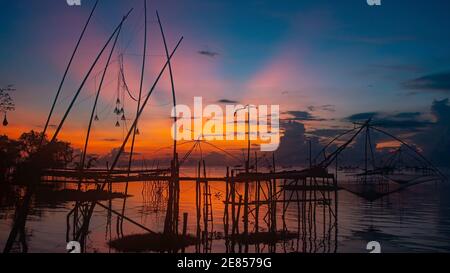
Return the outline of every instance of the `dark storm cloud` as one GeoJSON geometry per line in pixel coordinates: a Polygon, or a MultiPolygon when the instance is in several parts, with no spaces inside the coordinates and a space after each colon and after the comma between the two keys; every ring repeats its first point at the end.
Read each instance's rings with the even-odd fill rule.
{"type": "Polygon", "coordinates": [[[403,83],[403,86],[408,89],[415,90],[431,91],[450,92],[450,72],[444,72],[442,73],[438,73],[426,75],[418,78],[413,79],[403,83]]]}

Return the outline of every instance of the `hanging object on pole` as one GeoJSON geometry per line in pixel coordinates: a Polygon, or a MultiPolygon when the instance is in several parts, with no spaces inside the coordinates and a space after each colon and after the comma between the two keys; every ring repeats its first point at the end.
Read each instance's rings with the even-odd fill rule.
{"type": "Polygon", "coordinates": [[[4,115],[3,126],[5,126],[5,127],[9,125],[7,124],[9,124],[7,119],[6,112],[4,115]]]}
{"type": "Polygon", "coordinates": [[[140,131],[138,127],[136,130],[136,135],[140,135],[140,131]]]}
{"type": "Polygon", "coordinates": [[[120,125],[119,121],[116,121],[115,127],[120,127],[120,125]]]}
{"type": "Polygon", "coordinates": [[[126,120],[126,118],[124,114],[122,114],[121,120],[124,121],[126,120]]]}
{"type": "Polygon", "coordinates": [[[94,119],[95,121],[99,121],[99,118],[97,114],[96,114],[94,119]]]}

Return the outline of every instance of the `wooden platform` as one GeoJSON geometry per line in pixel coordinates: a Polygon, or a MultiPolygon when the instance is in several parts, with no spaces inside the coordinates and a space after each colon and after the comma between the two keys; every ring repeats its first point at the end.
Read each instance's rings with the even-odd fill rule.
{"type": "MultiPolygon", "coordinates": [[[[66,169],[62,170],[46,170],[41,177],[41,181],[45,182],[66,183],[79,183],[81,181],[86,184],[93,183],[93,184],[100,183],[107,181],[111,183],[138,182],[169,181],[172,179],[170,169],[138,170],[134,170],[129,172],[121,170],[114,171],[110,173],[106,170],[87,170],[82,172],[72,169],[66,169]]],[[[334,179],[334,175],[328,173],[326,169],[315,168],[297,171],[289,171],[262,173],[258,172],[240,173],[233,177],[215,177],[199,178],[191,176],[182,176],[178,177],[179,181],[221,182],[232,181],[236,183],[240,183],[250,181],[268,181],[276,179],[279,180],[302,180],[307,178],[326,179],[334,179]]]]}

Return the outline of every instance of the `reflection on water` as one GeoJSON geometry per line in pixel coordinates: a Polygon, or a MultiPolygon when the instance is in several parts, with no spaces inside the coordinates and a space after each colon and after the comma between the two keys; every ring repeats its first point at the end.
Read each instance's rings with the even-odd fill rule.
{"type": "MultiPolygon", "coordinates": [[[[277,224],[278,238],[265,238],[261,241],[256,236],[246,240],[246,244],[239,240],[225,240],[226,227],[224,220],[226,185],[222,182],[209,183],[212,221],[206,223],[208,230],[207,239],[198,244],[185,247],[184,252],[315,252],[319,253],[332,252],[366,252],[366,244],[370,241],[379,241],[383,252],[443,252],[450,251],[450,202],[450,186],[443,183],[429,183],[409,188],[404,191],[392,194],[373,202],[369,202],[346,191],[339,191],[337,204],[336,219],[326,202],[296,202],[294,201],[318,198],[319,192],[293,191],[286,191],[282,198],[294,200],[287,205],[281,202],[277,207],[277,224]]],[[[95,207],[89,225],[89,230],[82,239],[87,252],[114,252],[107,242],[127,235],[145,233],[144,227],[157,232],[163,231],[164,227],[167,187],[164,183],[139,182],[129,184],[128,193],[132,196],[127,199],[125,216],[132,221],[124,221],[110,210],[121,212],[123,199],[100,201],[103,205],[111,210],[99,206],[95,207]]],[[[65,252],[66,240],[76,235],[75,223],[71,220],[67,221],[75,213],[86,213],[86,203],[73,201],[67,202],[58,201],[46,202],[36,196],[26,227],[21,233],[21,243],[13,250],[35,252],[65,252]]],[[[197,232],[196,205],[196,184],[191,182],[181,182],[180,209],[180,231],[182,227],[183,214],[187,213],[186,233],[196,236],[197,232]]],[[[2,188],[0,192],[0,246],[3,250],[13,219],[16,197],[21,195],[21,189],[10,189],[2,188]]],[[[270,231],[270,226],[267,222],[267,212],[262,205],[258,219],[258,230],[262,235],[270,231]]],[[[111,189],[115,192],[124,192],[124,184],[114,184],[111,189]]],[[[256,217],[249,221],[250,230],[254,230],[256,217]]],[[[250,196],[256,193],[254,185],[250,189],[250,196]]],[[[242,222],[237,228],[242,232],[242,222]]],[[[336,197],[330,196],[332,203],[336,197]]]]}

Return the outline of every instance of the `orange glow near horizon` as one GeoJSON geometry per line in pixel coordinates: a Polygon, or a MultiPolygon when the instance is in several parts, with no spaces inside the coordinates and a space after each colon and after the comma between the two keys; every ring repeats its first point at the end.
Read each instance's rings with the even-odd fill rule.
{"type": "Polygon", "coordinates": [[[376,149],[383,149],[394,148],[398,148],[402,145],[399,141],[393,140],[391,141],[387,141],[381,142],[376,144],[376,149]]]}

